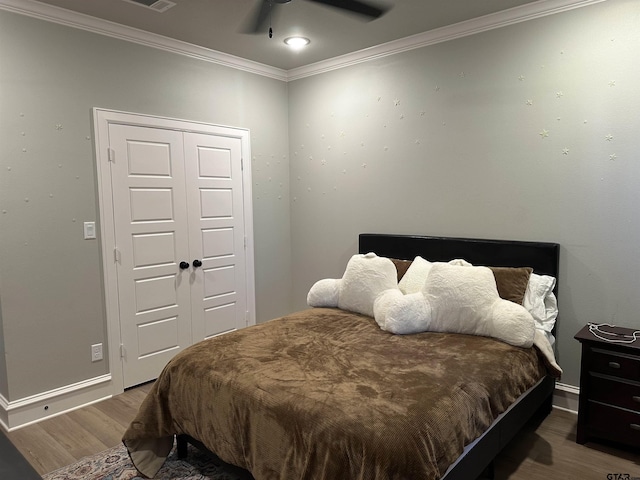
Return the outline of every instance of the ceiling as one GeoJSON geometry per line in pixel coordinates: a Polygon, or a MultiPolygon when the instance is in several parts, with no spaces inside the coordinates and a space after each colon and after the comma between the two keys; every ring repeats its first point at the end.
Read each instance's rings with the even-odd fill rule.
{"type": "Polygon", "coordinates": [[[306,0],[293,0],[290,4],[279,5],[272,19],[273,38],[269,40],[267,32],[255,35],[242,33],[255,8],[262,0],[172,0],[176,5],[162,13],[122,0],[39,0],[39,2],[149,32],[246,59],[280,69],[290,70],[431,30],[531,3],[537,3],[532,0],[367,0],[374,4],[392,7],[384,16],[370,22],[357,15],[306,0]],[[301,51],[293,51],[282,42],[285,38],[293,35],[302,35],[311,39],[311,44],[301,51]]]}

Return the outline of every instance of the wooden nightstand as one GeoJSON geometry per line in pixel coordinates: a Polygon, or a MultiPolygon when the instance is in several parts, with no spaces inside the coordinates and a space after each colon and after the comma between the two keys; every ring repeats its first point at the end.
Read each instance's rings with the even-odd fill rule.
{"type": "MultiPolygon", "coordinates": [[[[591,333],[588,324],[573,337],[582,343],[579,409],[576,442],[582,444],[596,438],[608,440],[635,447],[640,447],[640,339],[628,344],[613,343],[602,340],[591,333]]],[[[608,327],[602,326],[602,330],[631,336],[635,330],[621,327],[608,327]]],[[[604,335],[600,335],[606,338],[617,338],[604,335]]]]}

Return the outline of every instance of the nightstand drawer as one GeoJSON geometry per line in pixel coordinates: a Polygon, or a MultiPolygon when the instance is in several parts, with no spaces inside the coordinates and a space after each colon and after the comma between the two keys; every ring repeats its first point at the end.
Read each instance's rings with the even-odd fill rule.
{"type": "Polygon", "coordinates": [[[604,405],[589,401],[587,420],[589,430],[594,434],[615,441],[634,446],[640,447],[640,414],[604,405]]]}
{"type": "Polygon", "coordinates": [[[634,329],[607,325],[603,325],[604,335],[626,340],[615,342],[609,341],[594,333],[593,325],[587,324],[573,337],[582,343],[582,351],[578,421],[576,431],[576,443],[583,444],[591,440],[604,439],[622,443],[636,448],[640,448],[640,338],[634,329]]]}
{"type": "Polygon", "coordinates": [[[590,392],[589,399],[628,409],[640,413],[640,384],[637,385],[601,377],[600,375],[590,375],[590,392]]]}
{"type": "Polygon", "coordinates": [[[590,362],[589,371],[615,376],[631,380],[640,381],[640,359],[637,357],[627,356],[623,354],[617,354],[597,348],[592,348],[592,352],[590,362]]]}

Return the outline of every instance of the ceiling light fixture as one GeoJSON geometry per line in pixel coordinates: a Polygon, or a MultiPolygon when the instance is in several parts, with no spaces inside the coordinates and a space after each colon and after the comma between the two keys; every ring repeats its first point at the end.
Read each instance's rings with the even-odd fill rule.
{"type": "Polygon", "coordinates": [[[297,36],[292,36],[294,37],[288,37],[284,39],[284,43],[293,49],[299,49],[303,48],[308,45],[310,42],[309,38],[297,36]]]}

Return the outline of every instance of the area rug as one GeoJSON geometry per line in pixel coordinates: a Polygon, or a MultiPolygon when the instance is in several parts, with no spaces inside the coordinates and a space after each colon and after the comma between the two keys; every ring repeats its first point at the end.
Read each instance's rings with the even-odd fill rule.
{"type": "MultiPolygon", "coordinates": [[[[47,474],[43,476],[43,480],[141,480],[145,478],[139,475],[132,463],[124,445],[119,445],[98,454],[84,458],[76,463],[47,474]]],[[[247,471],[223,462],[213,454],[201,451],[190,445],[189,446],[188,456],[183,460],[178,459],[175,448],[155,478],[159,480],[253,480],[252,476],[247,471]]]]}

